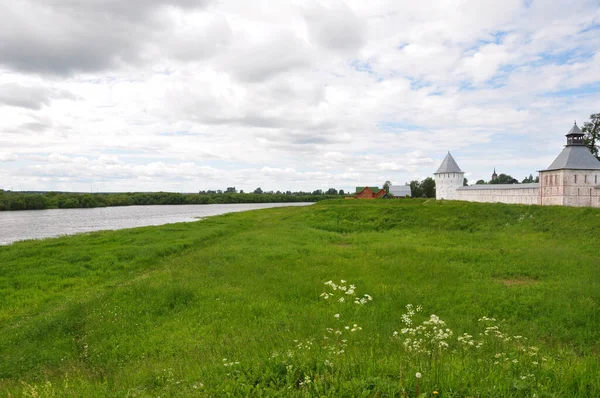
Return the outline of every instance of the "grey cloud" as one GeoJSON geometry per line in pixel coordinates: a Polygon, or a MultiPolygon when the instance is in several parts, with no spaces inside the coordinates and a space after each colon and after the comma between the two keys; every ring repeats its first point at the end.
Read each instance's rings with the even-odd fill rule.
{"type": "Polygon", "coordinates": [[[49,0],[41,1],[23,0],[18,2],[3,2],[0,6],[0,64],[20,72],[65,75],[78,71],[96,71],[124,64],[141,61],[152,40],[157,41],[166,26],[165,18],[159,18],[158,11],[163,7],[169,6],[189,9],[207,6],[208,0],[126,0],[49,0]]]}
{"type": "Polygon", "coordinates": [[[0,105],[4,105],[24,108],[34,110],[39,110],[44,105],[49,106],[52,99],[59,99],[63,98],[68,99],[75,99],[75,96],[71,93],[65,90],[54,90],[44,87],[37,87],[23,86],[13,83],[7,83],[0,86],[0,105]]]}
{"type": "Polygon", "coordinates": [[[366,27],[363,21],[345,4],[339,4],[338,6],[329,8],[320,6],[318,7],[306,9],[304,17],[307,25],[310,39],[326,49],[337,51],[344,51],[360,49],[366,44],[366,27]]]}
{"type": "Polygon", "coordinates": [[[177,7],[186,9],[201,8],[206,6],[211,0],[108,0],[44,0],[41,2],[50,7],[70,12],[79,13],[86,13],[102,17],[108,16],[122,18],[132,20],[137,20],[145,18],[157,9],[164,7],[177,7]]]}
{"type": "Polygon", "coordinates": [[[290,35],[283,34],[275,37],[271,41],[254,45],[243,40],[238,41],[239,47],[223,62],[228,71],[241,81],[248,82],[263,82],[279,74],[290,71],[309,66],[311,58],[310,51],[304,42],[298,38],[290,35]]]}

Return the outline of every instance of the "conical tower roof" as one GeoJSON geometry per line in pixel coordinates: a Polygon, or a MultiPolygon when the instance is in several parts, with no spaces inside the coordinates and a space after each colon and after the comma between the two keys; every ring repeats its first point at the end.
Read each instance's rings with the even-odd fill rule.
{"type": "Polygon", "coordinates": [[[573,135],[583,135],[583,133],[579,128],[575,122],[573,126],[571,129],[566,135],[566,136],[573,135]]]}
{"type": "Polygon", "coordinates": [[[575,123],[571,130],[567,134],[567,144],[551,165],[545,170],[575,169],[600,170],[600,162],[584,144],[583,136],[584,134],[575,123]]]}
{"type": "Polygon", "coordinates": [[[594,157],[594,156],[586,146],[580,146],[570,145],[565,147],[554,161],[546,170],[573,169],[600,170],[600,161],[594,157]]]}
{"type": "Polygon", "coordinates": [[[448,153],[439,167],[435,174],[446,173],[462,173],[462,171],[459,167],[454,159],[450,153],[449,151],[448,153]]]}

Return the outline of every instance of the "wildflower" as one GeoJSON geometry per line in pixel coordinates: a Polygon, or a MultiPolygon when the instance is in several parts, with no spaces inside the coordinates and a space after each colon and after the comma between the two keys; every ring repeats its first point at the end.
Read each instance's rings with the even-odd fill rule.
{"type": "Polygon", "coordinates": [[[340,297],[338,301],[341,303],[343,303],[345,301],[344,297],[340,297]]]}
{"type": "Polygon", "coordinates": [[[419,372],[418,371],[415,375],[416,378],[418,379],[422,378],[422,374],[419,372]]]}
{"type": "Polygon", "coordinates": [[[436,392],[434,389],[433,393],[434,395],[438,395],[439,394],[437,390],[436,392]]]}
{"type": "Polygon", "coordinates": [[[338,313],[333,316],[338,319],[339,319],[340,315],[339,313],[338,313]]]}

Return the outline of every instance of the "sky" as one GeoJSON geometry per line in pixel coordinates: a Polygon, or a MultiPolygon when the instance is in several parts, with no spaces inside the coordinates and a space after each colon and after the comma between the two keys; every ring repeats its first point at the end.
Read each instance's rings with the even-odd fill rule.
{"type": "Polygon", "coordinates": [[[600,1],[570,0],[443,0],[421,1],[379,0],[313,1],[277,0],[22,0],[0,2],[0,189],[99,192],[138,191],[192,192],[222,189],[301,191],[332,188],[352,190],[357,186],[382,186],[387,179],[396,185],[432,176],[449,150],[470,181],[489,180],[494,168],[520,180],[549,166],[560,152],[575,119],[581,127],[591,114],[600,112],[600,1]]]}

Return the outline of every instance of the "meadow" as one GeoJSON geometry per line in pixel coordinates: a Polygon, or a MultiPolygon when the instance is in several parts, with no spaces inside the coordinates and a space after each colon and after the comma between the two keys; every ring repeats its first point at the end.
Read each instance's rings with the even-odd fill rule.
{"type": "Polygon", "coordinates": [[[600,261],[598,257],[600,209],[527,206],[405,199],[372,201],[342,200],[323,201],[309,207],[277,208],[224,215],[195,222],[71,236],[0,247],[0,396],[17,397],[109,396],[148,397],[204,396],[527,397],[600,397],[600,261]]]}

